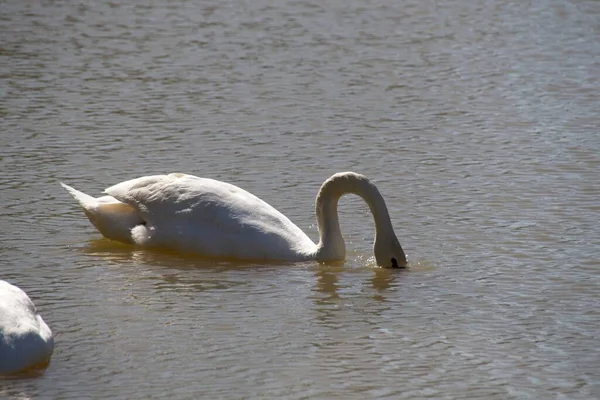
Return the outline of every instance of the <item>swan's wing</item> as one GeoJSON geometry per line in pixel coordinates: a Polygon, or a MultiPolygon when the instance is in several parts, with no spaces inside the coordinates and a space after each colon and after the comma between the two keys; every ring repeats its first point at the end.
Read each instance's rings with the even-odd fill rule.
{"type": "Polygon", "coordinates": [[[20,320],[24,320],[30,316],[35,315],[36,311],[35,307],[33,303],[23,290],[5,281],[0,280],[0,331],[5,330],[8,337],[12,330],[23,331],[30,328],[35,320],[34,318],[24,323],[19,323],[20,320]]]}
{"type": "Polygon", "coordinates": [[[136,243],[152,243],[159,246],[164,245],[177,248],[191,248],[195,251],[215,255],[230,255],[242,258],[270,258],[289,259],[296,252],[292,249],[315,247],[312,241],[295,225],[286,217],[267,203],[241,188],[224,182],[182,174],[170,174],[144,177],[120,183],[105,190],[106,193],[120,201],[136,208],[147,223],[133,229],[132,235],[136,243]]]}
{"type": "Polygon", "coordinates": [[[39,315],[33,302],[22,289],[0,279],[0,339],[3,331],[7,337],[14,335],[24,335],[28,332],[45,333],[40,331],[43,327],[47,327],[39,315]]]}
{"type": "Polygon", "coordinates": [[[142,215],[146,217],[150,211],[148,210],[148,206],[160,199],[156,195],[161,194],[165,197],[166,194],[163,188],[167,188],[171,180],[168,175],[154,175],[152,176],[146,176],[122,182],[107,188],[104,192],[113,197],[119,201],[130,205],[137,209],[142,215]]]}
{"type": "Polygon", "coordinates": [[[33,303],[26,293],[19,288],[5,281],[0,280],[0,374],[13,373],[38,364],[42,364],[47,361],[52,353],[54,343],[51,331],[38,313],[33,303]]]}
{"type": "Polygon", "coordinates": [[[159,223],[163,220],[171,225],[175,224],[179,216],[187,222],[203,223],[211,223],[223,230],[229,228],[233,229],[250,218],[266,218],[273,224],[273,216],[286,218],[267,203],[239,187],[227,183],[180,173],[175,173],[167,175],[157,175],[143,177],[123,182],[108,188],[105,192],[119,201],[134,206],[148,222],[159,223]]]}

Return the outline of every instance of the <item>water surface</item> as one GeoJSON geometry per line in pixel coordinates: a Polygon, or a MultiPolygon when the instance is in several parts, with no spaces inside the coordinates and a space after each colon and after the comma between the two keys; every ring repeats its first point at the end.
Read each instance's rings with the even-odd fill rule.
{"type": "Polygon", "coordinates": [[[0,207],[0,277],[26,289],[57,336],[52,362],[42,375],[0,380],[0,396],[12,398],[357,398],[544,398],[590,399],[599,397],[600,200],[599,3],[594,1],[286,1],[153,1],[22,2],[10,0],[1,4],[0,207]],[[102,240],[58,181],[95,195],[109,185],[141,175],[180,171],[232,182],[265,199],[317,240],[313,203],[320,184],[334,172],[352,170],[369,176],[384,193],[396,231],[412,265],[408,272],[376,269],[372,260],[373,224],[365,203],[352,196],[341,199],[340,216],[348,250],[346,262],[337,264],[238,264],[148,252],[102,240]]]}

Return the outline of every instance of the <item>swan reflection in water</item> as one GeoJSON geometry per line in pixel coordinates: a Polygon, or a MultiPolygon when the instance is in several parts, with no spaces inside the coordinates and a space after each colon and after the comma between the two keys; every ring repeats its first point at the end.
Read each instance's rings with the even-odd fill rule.
{"type": "MultiPolygon", "coordinates": [[[[161,309],[195,309],[190,315],[202,315],[212,329],[229,331],[235,330],[239,323],[249,323],[254,318],[266,326],[279,326],[283,320],[288,324],[303,324],[314,325],[316,332],[328,332],[332,340],[346,334],[337,329],[354,324],[372,324],[376,318],[395,308],[401,297],[399,293],[406,278],[410,276],[410,269],[391,269],[377,267],[373,259],[359,257],[331,263],[306,262],[301,264],[261,263],[237,262],[193,256],[183,256],[127,246],[103,239],[95,239],[80,249],[92,259],[92,264],[98,266],[98,260],[104,260],[106,264],[113,264],[111,273],[105,275],[103,286],[115,293],[121,292],[123,302],[159,308],[159,313],[152,317],[170,325],[174,316],[162,313],[161,309]]],[[[261,329],[257,324],[247,329],[261,329]]]]}
{"type": "MultiPolygon", "coordinates": [[[[97,257],[119,265],[127,264],[142,265],[151,267],[155,275],[160,276],[164,283],[174,285],[184,283],[188,285],[194,283],[187,280],[181,272],[209,269],[214,272],[245,271],[259,271],[263,278],[265,273],[273,272],[280,276],[288,269],[304,271],[312,271],[314,279],[314,292],[320,294],[320,301],[326,301],[340,298],[339,287],[340,276],[344,274],[355,276],[364,290],[372,293],[371,297],[378,301],[384,301],[386,290],[392,290],[399,285],[403,276],[411,270],[407,269],[392,269],[378,267],[372,258],[357,258],[350,267],[350,260],[325,263],[318,263],[310,262],[299,265],[283,265],[279,262],[252,263],[236,260],[217,259],[194,255],[184,255],[152,249],[140,249],[101,238],[91,240],[80,250],[85,254],[93,257],[97,257]],[[355,267],[357,261],[359,266],[355,267]]],[[[203,286],[199,280],[195,286],[199,289],[203,286]]],[[[214,287],[214,283],[208,286],[214,287]]]]}

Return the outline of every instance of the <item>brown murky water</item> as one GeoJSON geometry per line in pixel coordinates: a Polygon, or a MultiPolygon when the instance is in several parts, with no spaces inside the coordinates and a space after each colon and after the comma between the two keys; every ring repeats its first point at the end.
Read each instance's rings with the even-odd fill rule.
{"type": "Polygon", "coordinates": [[[26,289],[57,336],[53,361],[42,375],[0,380],[0,396],[19,398],[397,398],[554,398],[587,399],[600,397],[600,225],[600,45],[600,4],[596,1],[279,1],[33,2],[10,0],[0,5],[1,146],[0,277],[26,289]],[[101,240],[69,195],[58,185],[59,179],[93,195],[119,181],[147,174],[181,171],[236,183],[273,204],[316,239],[313,202],[320,183],[333,173],[348,169],[373,178],[387,200],[396,230],[413,266],[404,272],[375,269],[370,258],[373,227],[367,207],[356,197],[341,199],[340,214],[349,252],[345,264],[250,265],[192,259],[143,251],[101,240]]]}

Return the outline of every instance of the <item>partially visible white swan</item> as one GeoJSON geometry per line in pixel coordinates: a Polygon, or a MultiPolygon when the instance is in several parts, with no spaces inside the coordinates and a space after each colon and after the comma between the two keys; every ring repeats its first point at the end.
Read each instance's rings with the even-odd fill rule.
{"type": "Polygon", "coordinates": [[[33,303],[23,290],[5,281],[0,280],[0,374],[11,374],[35,367],[47,365],[53,352],[54,342],[52,332],[37,312],[33,303]]]}
{"type": "Polygon", "coordinates": [[[317,245],[299,228],[273,207],[250,193],[238,187],[224,182],[178,173],[142,177],[117,184],[105,190],[108,196],[94,198],[61,183],[79,202],[91,223],[107,238],[121,242],[212,256],[241,259],[298,261],[307,260],[328,261],[345,259],[345,245],[338,221],[337,206],[339,198],[346,193],[353,193],[362,197],[369,206],[374,218],[376,231],[374,245],[374,253],[378,265],[386,267],[405,267],[406,257],[395,235],[384,199],[374,184],[362,175],[351,172],[336,173],[323,183],[316,199],[316,210],[320,239],[317,245]]]}

